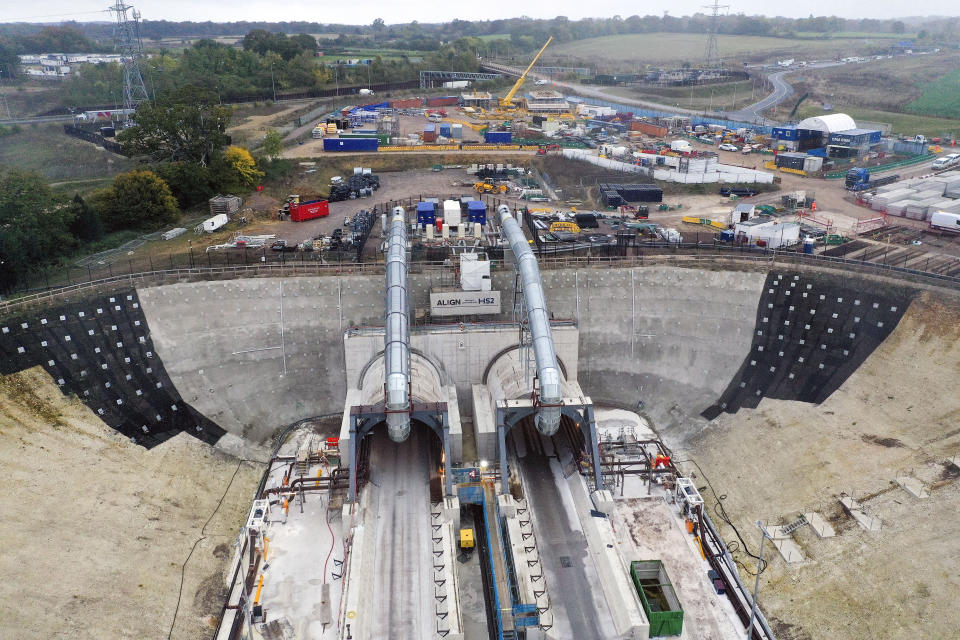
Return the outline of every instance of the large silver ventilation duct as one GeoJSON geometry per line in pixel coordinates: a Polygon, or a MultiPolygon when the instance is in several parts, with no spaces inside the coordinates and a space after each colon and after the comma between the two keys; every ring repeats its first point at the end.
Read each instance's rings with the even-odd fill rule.
{"type": "Polygon", "coordinates": [[[402,442],[408,437],[410,429],[410,399],[409,394],[410,366],[409,313],[407,291],[407,270],[406,253],[407,245],[405,212],[403,207],[395,207],[392,213],[388,237],[386,260],[385,334],[385,401],[388,435],[394,442],[402,442]]]}
{"type": "Polygon", "coordinates": [[[541,405],[536,414],[536,425],[538,430],[549,437],[557,432],[560,424],[562,393],[561,376],[557,361],[543,286],[537,262],[520,225],[511,215],[509,207],[500,204],[498,211],[503,232],[515,257],[521,276],[528,323],[532,338],[538,377],[540,385],[539,398],[541,405]]]}

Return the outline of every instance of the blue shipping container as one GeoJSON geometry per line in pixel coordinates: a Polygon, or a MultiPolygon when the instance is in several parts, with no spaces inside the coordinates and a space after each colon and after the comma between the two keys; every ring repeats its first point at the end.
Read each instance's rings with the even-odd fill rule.
{"type": "Polygon", "coordinates": [[[379,142],[377,138],[324,138],[323,143],[323,150],[326,152],[351,151],[377,151],[379,142]]]}
{"type": "Polygon", "coordinates": [[[468,219],[470,223],[479,223],[482,225],[486,225],[486,204],[481,201],[468,201],[468,219]]]}
{"type": "Polygon", "coordinates": [[[420,202],[417,206],[417,224],[435,224],[435,204],[431,202],[420,202]]]}
{"type": "Polygon", "coordinates": [[[449,124],[441,124],[439,130],[440,135],[448,137],[451,137],[451,128],[449,124]]]}
{"type": "Polygon", "coordinates": [[[510,144],[512,141],[512,132],[507,132],[487,131],[485,134],[485,142],[489,144],[510,144]]]}
{"type": "Polygon", "coordinates": [[[774,127],[770,136],[775,139],[792,141],[798,139],[798,133],[796,127],[774,127]]]}

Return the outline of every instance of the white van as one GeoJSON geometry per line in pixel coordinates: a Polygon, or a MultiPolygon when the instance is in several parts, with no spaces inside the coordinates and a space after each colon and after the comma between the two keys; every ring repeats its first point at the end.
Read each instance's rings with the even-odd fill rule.
{"type": "Polygon", "coordinates": [[[960,153],[953,153],[946,156],[945,155],[945,159],[949,160],[948,166],[954,166],[960,163],[960,153]]]}
{"type": "Polygon", "coordinates": [[[934,160],[931,165],[931,169],[940,169],[947,168],[952,163],[948,157],[941,157],[934,160]]]}

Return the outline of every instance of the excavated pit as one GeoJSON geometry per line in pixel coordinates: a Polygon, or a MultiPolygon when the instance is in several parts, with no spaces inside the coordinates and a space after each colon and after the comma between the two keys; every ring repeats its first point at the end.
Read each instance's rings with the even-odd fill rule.
{"type": "MultiPolygon", "coordinates": [[[[958,295],[869,276],[814,270],[651,267],[544,270],[543,279],[554,320],[572,320],[578,328],[577,381],[594,402],[642,411],[681,458],[694,457],[753,551],[760,535],[750,524],[760,518],[775,524],[812,509],[837,523],[838,537],[821,541],[803,530],[795,538],[810,559],[790,568],[772,555],[760,598],[786,638],[940,636],[960,623],[948,596],[958,590],[960,548],[943,517],[960,506],[954,475],[943,477],[944,461],[960,453],[960,402],[953,388],[960,375],[958,295]],[[843,492],[856,494],[884,521],[883,531],[867,534],[837,510],[837,497],[843,492]],[[929,483],[932,497],[924,501],[887,489],[894,476],[908,472],[929,483]]],[[[222,452],[263,461],[263,446],[280,428],[303,418],[339,414],[347,389],[343,335],[352,327],[382,324],[383,276],[334,275],[183,282],[74,295],[37,308],[8,310],[0,321],[3,437],[0,452],[22,492],[7,492],[2,506],[16,517],[3,525],[1,541],[22,550],[5,556],[0,631],[24,637],[59,637],[64,618],[51,603],[68,603],[74,634],[105,635],[129,628],[131,636],[148,637],[173,623],[182,565],[199,537],[185,572],[176,637],[206,637],[222,602],[219,575],[228,561],[220,544],[230,545],[244,519],[261,468],[222,452]],[[115,590],[98,581],[104,574],[122,586],[115,590]]],[[[410,275],[411,309],[424,308],[434,275],[410,275]]],[[[482,371],[486,365],[451,347],[437,356],[459,358],[462,371],[482,371]]],[[[495,272],[492,287],[512,295],[513,273],[495,272]]],[[[457,386],[462,414],[470,415],[469,387],[457,386]]],[[[729,540],[734,532],[714,517],[729,540]]],[[[712,516],[714,495],[705,492],[712,516]]]]}

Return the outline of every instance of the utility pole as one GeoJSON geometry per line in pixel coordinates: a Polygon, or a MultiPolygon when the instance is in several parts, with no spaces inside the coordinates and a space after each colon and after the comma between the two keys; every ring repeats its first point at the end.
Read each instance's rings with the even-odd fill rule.
{"type": "Polygon", "coordinates": [[[758,561],[754,591],[752,601],[751,614],[746,636],[746,640],[751,640],[753,631],[754,623],[756,617],[758,592],[761,572],[763,565],[763,553],[764,543],[768,536],[767,532],[763,526],[761,521],[758,520],[756,523],[762,534],[761,542],[758,561]]]}
{"type": "Polygon", "coordinates": [[[141,102],[150,101],[139,65],[139,60],[142,55],[142,43],[139,32],[140,13],[136,10],[132,10],[132,17],[128,17],[128,13],[133,7],[122,0],[116,0],[115,4],[107,9],[116,14],[115,37],[115,46],[120,54],[124,73],[123,96],[123,109],[128,110],[124,116],[124,121],[129,123],[131,113],[141,102]]]}
{"type": "Polygon", "coordinates": [[[274,63],[271,59],[271,81],[273,98],[274,104],[276,101],[276,92],[274,76],[274,63]]]}

